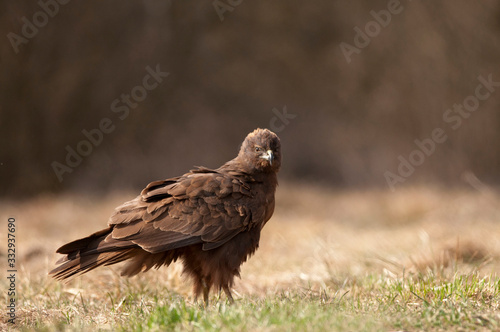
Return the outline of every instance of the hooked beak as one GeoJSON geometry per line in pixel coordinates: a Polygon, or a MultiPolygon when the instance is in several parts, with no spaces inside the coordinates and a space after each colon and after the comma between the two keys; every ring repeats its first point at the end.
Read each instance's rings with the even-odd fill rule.
{"type": "Polygon", "coordinates": [[[271,166],[274,159],[274,154],[273,156],[272,150],[267,150],[265,153],[260,156],[260,158],[267,160],[271,166]]]}

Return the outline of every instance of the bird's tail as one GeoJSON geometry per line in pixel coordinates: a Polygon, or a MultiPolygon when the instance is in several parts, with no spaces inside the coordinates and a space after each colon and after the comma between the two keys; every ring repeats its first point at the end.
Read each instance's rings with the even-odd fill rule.
{"type": "Polygon", "coordinates": [[[116,241],[111,236],[111,227],[97,232],[89,236],[69,243],[59,248],[56,252],[66,255],[57,261],[58,266],[48,273],[57,280],[69,279],[92,270],[100,266],[109,265],[121,262],[135,256],[138,250],[143,251],[134,244],[128,241],[116,241]]]}

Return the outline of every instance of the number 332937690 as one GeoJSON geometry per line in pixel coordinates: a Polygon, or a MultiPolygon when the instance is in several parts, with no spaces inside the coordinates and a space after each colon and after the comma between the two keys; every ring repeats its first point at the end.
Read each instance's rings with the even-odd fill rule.
{"type": "Polygon", "coordinates": [[[16,260],[15,249],[16,244],[15,241],[15,235],[13,234],[15,231],[15,219],[13,218],[9,218],[8,221],[8,242],[7,247],[8,245],[8,252],[7,257],[8,265],[10,268],[14,268],[16,260]]]}

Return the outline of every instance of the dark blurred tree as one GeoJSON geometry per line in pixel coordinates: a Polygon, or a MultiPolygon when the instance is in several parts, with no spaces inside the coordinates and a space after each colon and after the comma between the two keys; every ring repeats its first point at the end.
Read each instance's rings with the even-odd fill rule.
{"type": "MultiPolygon", "coordinates": [[[[267,1],[222,2],[234,5],[220,17],[211,2],[196,3],[183,1],[145,0],[128,2],[84,3],[71,1],[60,5],[57,11],[16,53],[8,37],[9,32],[22,35],[23,24],[45,10],[36,2],[4,2],[0,4],[0,27],[5,37],[0,45],[1,70],[0,83],[0,178],[3,195],[27,195],[65,189],[107,190],[111,188],[140,187],[151,180],[173,176],[198,163],[214,168],[235,154],[238,142],[254,127],[270,127],[274,107],[281,111],[284,105],[295,117],[280,133],[284,148],[282,177],[341,185],[385,185],[384,172],[397,170],[399,154],[406,157],[415,147],[414,140],[428,138],[434,128],[444,127],[449,137],[417,170],[408,182],[419,181],[459,182],[461,173],[469,171],[488,181],[497,181],[500,153],[495,144],[499,139],[499,120],[500,91],[494,93],[454,132],[441,120],[444,112],[475,92],[478,75],[490,75],[499,82],[498,60],[500,53],[500,5],[495,1],[414,2],[400,1],[401,10],[348,64],[339,46],[342,42],[354,44],[355,26],[363,30],[374,17],[372,11],[386,10],[390,1],[319,1],[315,2],[267,1]],[[85,138],[81,131],[96,129],[103,118],[112,119],[114,127],[72,173],[65,173],[60,183],[51,165],[54,161],[64,163],[67,145],[74,148],[85,138]],[[112,102],[141,84],[148,68],[157,67],[170,74],[121,121],[111,109],[112,102]]],[[[45,0],[45,4],[54,10],[55,0],[45,0]]]]}

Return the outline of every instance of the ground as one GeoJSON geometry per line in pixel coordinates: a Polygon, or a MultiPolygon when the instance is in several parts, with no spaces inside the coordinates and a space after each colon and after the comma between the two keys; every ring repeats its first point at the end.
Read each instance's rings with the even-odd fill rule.
{"type": "MultiPolygon", "coordinates": [[[[375,189],[337,191],[295,183],[285,183],[278,188],[276,213],[263,230],[260,249],[242,268],[242,278],[234,285],[236,304],[229,306],[224,295],[212,294],[208,309],[193,301],[190,283],[181,275],[181,265],[163,268],[129,279],[121,278],[117,267],[106,267],[93,271],[66,284],[52,280],[47,275],[57,259],[55,251],[60,245],[104,227],[115,206],[133,197],[134,193],[113,193],[103,197],[83,194],[45,195],[20,202],[13,197],[0,203],[0,217],[4,226],[0,257],[3,267],[7,261],[7,219],[14,216],[16,225],[16,270],[15,290],[17,296],[15,326],[8,322],[8,316],[2,315],[0,330],[84,331],[89,330],[159,331],[164,330],[294,330],[362,331],[433,330],[500,330],[500,240],[500,195],[488,188],[468,188],[448,189],[423,187],[398,189],[394,192],[375,189]]],[[[8,300],[9,280],[3,276],[0,283],[2,311],[8,300]]]]}

